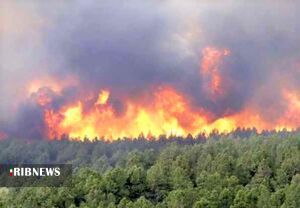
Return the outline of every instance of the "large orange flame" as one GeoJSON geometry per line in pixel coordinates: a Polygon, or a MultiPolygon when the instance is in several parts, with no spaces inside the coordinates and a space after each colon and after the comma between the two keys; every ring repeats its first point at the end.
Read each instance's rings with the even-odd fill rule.
{"type": "Polygon", "coordinates": [[[147,135],[158,136],[162,134],[171,135],[184,135],[190,132],[196,133],[197,127],[200,125],[205,124],[206,120],[205,115],[191,110],[189,104],[183,96],[170,87],[160,87],[154,94],[153,100],[147,104],[141,103],[131,100],[124,101],[125,105],[125,111],[120,115],[117,113],[110,103],[106,103],[110,92],[108,91],[101,91],[93,108],[84,113],[83,108],[83,103],[80,101],[71,106],[62,109],[56,114],[46,109],[46,122],[51,130],[52,135],[49,136],[59,135],[65,133],[69,134],[73,138],[86,136],[91,138],[98,137],[105,137],[109,139],[127,137],[137,137],[142,133],[147,135]],[[57,118],[62,116],[62,120],[57,118]]]}
{"type": "Polygon", "coordinates": [[[108,90],[101,90],[95,103],[91,109],[84,110],[84,104],[81,100],[69,106],[64,106],[60,111],[55,113],[50,109],[45,109],[45,118],[48,128],[48,135],[52,138],[61,136],[63,134],[67,134],[72,138],[82,138],[86,137],[91,138],[104,138],[112,140],[117,138],[130,137],[137,137],[142,133],[145,135],[157,137],[162,134],[169,135],[181,135],[185,136],[190,133],[195,135],[201,132],[209,133],[215,130],[222,132],[228,132],[240,127],[250,128],[255,127],[259,131],[266,129],[274,129],[279,130],[286,128],[289,130],[296,128],[299,123],[299,119],[296,115],[300,115],[300,98],[294,94],[286,93],[286,100],[291,108],[287,110],[281,118],[273,122],[267,122],[253,109],[247,108],[233,114],[212,120],[211,114],[203,109],[199,109],[192,108],[188,98],[171,87],[159,87],[153,94],[152,101],[148,103],[135,101],[129,99],[124,101],[125,109],[120,115],[108,101],[110,93],[108,90]]]}

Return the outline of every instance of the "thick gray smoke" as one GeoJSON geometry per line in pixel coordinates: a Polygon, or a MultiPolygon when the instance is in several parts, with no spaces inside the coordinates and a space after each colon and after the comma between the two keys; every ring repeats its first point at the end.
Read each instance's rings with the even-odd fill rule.
{"type": "MultiPolygon", "coordinates": [[[[30,82],[46,75],[55,78],[63,83],[70,75],[79,78],[76,86],[64,89],[61,96],[56,96],[52,104],[55,109],[65,103],[70,102],[88,92],[97,92],[104,87],[113,90],[116,101],[116,107],[122,111],[122,104],[117,99],[123,96],[137,97],[144,92],[151,93],[153,86],[170,85],[185,94],[193,103],[196,109],[201,107],[219,117],[241,110],[246,105],[252,105],[267,119],[276,119],[286,107],[281,98],[282,88],[292,89],[300,93],[300,61],[300,15],[297,11],[299,4],[291,1],[262,1],[255,3],[245,3],[238,1],[222,1],[223,3],[209,3],[210,1],[150,1],[46,1],[6,1],[0,3],[1,22],[0,51],[1,68],[0,75],[0,129],[24,133],[29,128],[28,136],[42,137],[43,133],[43,120],[39,107],[30,101],[33,96],[27,94],[26,87],[30,82]],[[212,47],[230,50],[230,56],[226,56],[219,70],[226,85],[226,95],[213,99],[204,92],[200,72],[202,50],[207,47],[212,47]],[[266,108],[277,109],[276,113],[269,113],[266,108]]],[[[44,87],[49,87],[46,81],[44,87]]]]}

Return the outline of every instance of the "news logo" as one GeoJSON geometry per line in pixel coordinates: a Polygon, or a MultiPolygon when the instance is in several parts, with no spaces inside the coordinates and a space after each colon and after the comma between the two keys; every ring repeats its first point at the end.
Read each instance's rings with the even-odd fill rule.
{"type": "Polygon", "coordinates": [[[72,166],[69,164],[10,164],[2,164],[0,167],[0,187],[52,187],[69,186],[72,179],[72,166]]]}
{"type": "Polygon", "coordinates": [[[16,167],[10,166],[10,170],[9,175],[11,176],[22,177],[26,176],[27,177],[36,176],[41,177],[52,176],[56,176],[56,177],[60,176],[60,171],[61,173],[60,167],[41,167],[37,168],[33,167],[16,167]]]}

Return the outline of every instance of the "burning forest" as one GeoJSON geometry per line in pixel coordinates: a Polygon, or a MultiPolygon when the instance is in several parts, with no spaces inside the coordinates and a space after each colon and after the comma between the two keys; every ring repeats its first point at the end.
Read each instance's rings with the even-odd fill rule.
{"type": "Polygon", "coordinates": [[[299,13],[294,5],[279,3],[249,4],[249,10],[244,11],[242,4],[232,1],[227,5],[192,1],[186,4],[180,1],[156,3],[135,1],[131,3],[109,1],[96,5],[89,1],[71,5],[67,1],[53,5],[49,2],[44,4],[7,1],[1,5],[0,52],[1,65],[0,72],[0,139],[12,137],[31,139],[60,139],[64,134],[74,139],[91,138],[114,140],[120,138],[136,138],[142,134],[149,138],[165,135],[196,135],[204,132],[208,134],[216,130],[220,132],[230,132],[238,128],[255,128],[259,132],[266,130],[294,130],[300,127],[300,60],[299,13]]]}

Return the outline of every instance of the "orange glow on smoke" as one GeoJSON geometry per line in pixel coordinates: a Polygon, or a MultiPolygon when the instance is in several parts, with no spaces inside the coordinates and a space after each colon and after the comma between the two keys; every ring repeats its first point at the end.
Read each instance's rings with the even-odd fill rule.
{"type": "Polygon", "coordinates": [[[45,106],[50,103],[52,102],[52,98],[48,95],[48,88],[40,88],[38,91],[38,93],[33,93],[31,96],[35,101],[37,103],[41,106],[45,106]]]}
{"type": "Polygon", "coordinates": [[[204,87],[208,94],[212,95],[213,96],[217,95],[222,94],[223,81],[221,76],[220,69],[221,64],[224,57],[230,55],[230,51],[227,49],[219,49],[211,47],[207,47],[202,50],[202,58],[200,68],[200,73],[203,77],[204,81],[204,87]]]}
{"type": "Polygon", "coordinates": [[[7,139],[8,137],[9,136],[5,133],[0,131],[0,140],[7,139]]]}
{"type": "Polygon", "coordinates": [[[53,77],[48,76],[45,76],[41,77],[39,79],[33,80],[29,83],[26,90],[27,90],[28,95],[32,95],[31,94],[36,92],[41,88],[45,87],[49,88],[53,91],[57,93],[61,93],[62,89],[63,89],[68,86],[71,86],[76,85],[77,81],[77,79],[72,76],[64,78],[63,81],[56,79],[53,77]]]}

